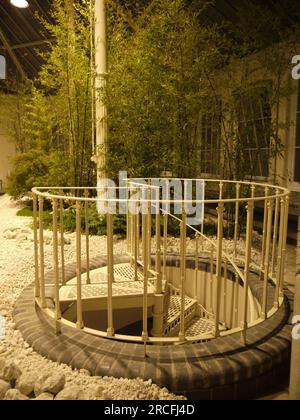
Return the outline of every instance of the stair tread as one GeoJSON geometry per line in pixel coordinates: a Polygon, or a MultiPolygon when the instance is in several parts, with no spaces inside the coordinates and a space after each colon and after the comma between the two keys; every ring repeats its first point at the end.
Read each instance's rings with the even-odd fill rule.
{"type": "Polygon", "coordinates": [[[202,334],[209,333],[213,331],[215,327],[215,322],[206,318],[202,318],[198,316],[197,316],[192,319],[192,320],[186,330],[186,335],[189,336],[196,336],[202,334]]]}
{"type": "MultiPolygon", "coordinates": [[[[180,317],[181,311],[181,297],[179,296],[170,296],[170,300],[167,315],[167,323],[173,322],[173,320],[179,317],[180,317]]],[[[185,312],[193,306],[197,304],[196,300],[192,299],[187,296],[185,296],[185,312]]]]}

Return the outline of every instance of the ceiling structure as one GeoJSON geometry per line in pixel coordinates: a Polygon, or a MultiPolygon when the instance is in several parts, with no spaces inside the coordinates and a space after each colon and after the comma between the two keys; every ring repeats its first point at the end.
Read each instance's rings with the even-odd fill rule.
{"type": "Polygon", "coordinates": [[[46,42],[50,37],[39,19],[49,20],[50,16],[51,0],[29,0],[30,7],[23,9],[16,8],[10,4],[10,0],[0,0],[0,54],[6,57],[8,65],[8,77],[12,74],[18,75],[18,78],[26,76],[33,77],[36,75],[43,61],[38,51],[45,51],[47,47],[46,42]]]}
{"type": "MultiPolygon", "coordinates": [[[[47,45],[46,41],[50,39],[50,35],[41,23],[40,18],[51,21],[50,11],[53,0],[28,0],[30,5],[27,9],[19,9],[11,5],[9,0],[0,0],[0,54],[6,57],[8,65],[8,77],[12,74],[18,75],[18,78],[25,76],[32,78],[36,75],[43,61],[43,59],[38,52],[47,50],[47,45]]],[[[299,9],[299,0],[215,0],[214,5],[209,7],[204,14],[204,19],[207,24],[224,21],[224,19],[236,24],[238,20],[238,8],[244,5],[247,7],[250,3],[262,4],[265,7],[269,7],[280,16],[284,25],[290,25],[295,24],[295,11],[299,9]]],[[[196,0],[192,0],[197,8],[197,1],[201,4],[202,0],[196,0]]],[[[127,0],[120,0],[118,1],[126,3],[127,0]]]]}

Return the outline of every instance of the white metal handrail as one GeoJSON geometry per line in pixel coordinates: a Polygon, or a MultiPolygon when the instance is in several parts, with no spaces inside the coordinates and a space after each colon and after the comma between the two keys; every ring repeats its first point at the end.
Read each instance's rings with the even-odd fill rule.
{"type": "MultiPolygon", "coordinates": [[[[215,199],[188,199],[184,196],[181,200],[161,196],[161,189],[151,183],[157,179],[147,179],[145,184],[138,180],[127,179],[125,188],[106,188],[117,193],[125,189],[127,193],[126,198],[99,197],[97,188],[72,188],[68,187],[48,188],[33,188],[34,222],[35,281],[36,302],[44,311],[55,319],[56,330],[59,334],[62,325],[75,325],[62,317],[60,309],[60,288],[66,285],[65,261],[63,240],[64,234],[64,205],[75,203],[76,213],[77,321],[76,327],[89,333],[113,339],[147,343],[173,343],[192,342],[210,339],[240,331],[243,341],[246,342],[247,329],[262,322],[274,314],[283,303],[283,280],[288,222],[289,191],[284,188],[257,183],[216,180],[205,180],[205,186],[210,185],[219,197],[215,199]],[[84,326],[82,288],[82,232],[85,236],[86,266],[86,284],[90,284],[89,203],[100,203],[108,204],[113,203],[117,205],[126,204],[127,210],[127,248],[136,279],[138,268],[143,274],[143,330],[140,336],[116,335],[114,327],[113,291],[115,254],[113,241],[114,227],[114,215],[107,215],[107,308],[108,326],[107,331],[92,330],[84,326]],[[209,256],[210,277],[207,283],[210,299],[209,308],[198,302],[203,311],[215,321],[215,330],[210,334],[187,337],[185,331],[185,307],[187,274],[186,261],[191,256],[187,254],[187,230],[195,235],[195,297],[199,297],[198,283],[199,257],[205,246],[209,256]],[[164,293],[163,282],[167,282],[168,230],[168,222],[171,218],[180,224],[180,245],[179,254],[180,286],[179,291],[181,303],[179,333],[177,337],[163,337],[163,321],[162,298],[164,293]],[[52,202],[53,212],[53,249],[54,293],[55,310],[48,309],[46,299],[43,214],[45,200],[52,202]],[[216,240],[211,239],[205,231],[205,218],[199,229],[187,223],[186,205],[201,203],[204,207],[216,204],[217,230],[216,240]],[[262,255],[260,267],[252,261],[254,218],[255,206],[259,205],[263,212],[262,255]],[[251,267],[256,269],[260,274],[263,285],[263,293],[260,314],[256,316],[253,310],[253,298],[250,287],[250,273],[251,267]],[[224,213],[226,204],[232,204],[234,212],[233,255],[224,250],[224,213]],[[235,279],[232,286],[233,304],[229,328],[226,332],[220,329],[220,325],[225,323],[229,304],[228,299],[228,278],[229,265],[235,279]],[[153,335],[148,330],[148,293],[150,280],[155,288],[154,321],[153,335]],[[245,245],[245,256],[239,254],[237,246],[243,220],[241,216],[243,203],[246,204],[245,245]],[[162,207],[167,204],[182,204],[182,218],[162,207]],[[268,281],[274,279],[275,295],[274,303],[270,309],[268,281]],[[154,255],[155,265],[153,268],[151,244],[153,221],[154,218],[156,250],[154,255]],[[138,209],[139,205],[147,209],[142,215],[129,213],[129,206],[138,209]],[[234,186],[235,197],[226,197],[226,185],[234,186]],[[250,196],[243,197],[243,187],[252,192],[250,196]],[[258,189],[263,189],[264,194],[257,195],[258,189]],[[141,194],[137,197],[133,193],[139,190],[141,194]],[[152,214],[152,207],[156,207],[156,214],[152,214]],[[160,238],[163,227],[163,239],[160,238]]],[[[186,181],[196,182],[200,181],[181,179],[184,187],[186,181]]],[[[161,181],[167,183],[173,180],[169,178],[161,181]]]]}

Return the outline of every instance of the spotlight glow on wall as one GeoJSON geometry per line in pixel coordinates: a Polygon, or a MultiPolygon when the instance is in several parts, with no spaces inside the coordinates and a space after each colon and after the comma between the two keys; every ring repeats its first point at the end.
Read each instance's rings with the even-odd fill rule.
{"type": "Polygon", "coordinates": [[[28,8],[29,6],[29,4],[27,0],[10,0],[10,3],[14,6],[18,8],[28,8]]]}

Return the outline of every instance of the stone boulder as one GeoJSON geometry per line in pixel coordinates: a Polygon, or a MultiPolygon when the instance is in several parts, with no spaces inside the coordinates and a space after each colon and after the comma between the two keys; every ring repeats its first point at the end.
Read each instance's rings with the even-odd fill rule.
{"type": "Polygon", "coordinates": [[[35,400],[39,401],[37,400],[44,401],[53,401],[54,399],[54,395],[49,393],[44,393],[40,394],[36,399],[35,397],[35,400]]]}
{"type": "Polygon", "coordinates": [[[0,400],[3,400],[8,390],[11,388],[9,383],[2,380],[0,380],[0,400]]]}
{"type": "Polygon", "coordinates": [[[5,380],[3,381],[9,382],[13,385],[14,385],[21,375],[21,371],[19,367],[12,361],[8,361],[4,358],[0,358],[0,379],[5,380]]]}
{"type": "Polygon", "coordinates": [[[5,396],[4,400],[22,401],[28,400],[30,399],[26,396],[22,394],[16,389],[12,389],[8,390],[5,396]]]}
{"type": "Polygon", "coordinates": [[[61,400],[59,401],[68,400],[88,400],[92,399],[88,392],[86,390],[79,386],[75,385],[71,386],[68,386],[63,390],[56,396],[55,400],[61,400]]]}
{"type": "Polygon", "coordinates": [[[37,373],[31,372],[26,372],[21,375],[17,382],[16,387],[21,393],[27,396],[31,395],[34,391],[36,382],[37,382],[39,376],[37,373]]]}
{"type": "Polygon", "coordinates": [[[65,375],[57,373],[46,373],[39,377],[37,380],[34,388],[34,392],[37,397],[44,393],[50,393],[54,395],[56,395],[61,391],[62,391],[65,385],[66,381],[65,375]]]}

